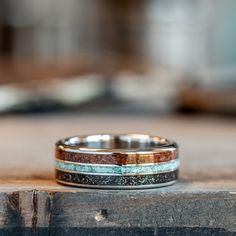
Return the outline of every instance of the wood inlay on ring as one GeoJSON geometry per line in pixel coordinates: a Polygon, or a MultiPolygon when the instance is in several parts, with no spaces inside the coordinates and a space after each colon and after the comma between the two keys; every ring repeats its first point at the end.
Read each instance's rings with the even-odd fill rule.
{"type": "Polygon", "coordinates": [[[172,151],[163,151],[158,153],[148,154],[138,154],[140,153],[132,154],[123,154],[119,153],[107,154],[89,154],[72,152],[64,150],[57,148],[56,151],[56,158],[60,160],[75,162],[81,163],[102,164],[127,165],[125,164],[141,164],[154,163],[165,162],[173,160],[178,158],[178,154],[176,150],[172,151]]]}

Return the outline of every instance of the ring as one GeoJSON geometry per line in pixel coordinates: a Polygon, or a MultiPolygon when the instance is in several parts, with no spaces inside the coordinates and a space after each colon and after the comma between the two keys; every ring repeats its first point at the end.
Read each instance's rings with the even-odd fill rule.
{"type": "Polygon", "coordinates": [[[55,164],[56,174],[56,181],[62,184],[73,186],[87,187],[92,188],[121,189],[144,188],[149,188],[166,186],[175,183],[178,177],[179,164],[178,151],[178,147],[177,143],[161,137],[137,134],[111,135],[113,134],[99,134],[97,135],[77,136],[59,140],[56,144],[55,164]]]}

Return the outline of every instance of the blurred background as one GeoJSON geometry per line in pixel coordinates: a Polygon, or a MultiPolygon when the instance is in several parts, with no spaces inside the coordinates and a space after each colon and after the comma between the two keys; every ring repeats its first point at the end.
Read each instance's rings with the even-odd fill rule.
{"type": "Polygon", "coordinates": [[[20,0],[0,0],[0,114],[14,113],[51,112],[65,111],[77,113],[84,112],[117,112],[141,114],[151,113],[164,114],[172,114],[178,112],[201,112],[228,115],[236,115],[236,2],[232,0],[137,0],[119,0],[115,1],[103,0],[20,0]]]}
{"type": "Polygon", "coordinates": [[[169,137],[177,141],[181,148],[181,178],[193,180],[211,178],[231,178],[235,176],[236,104],[236,0],[85,0],[0,0],[0,169],[0,183],[9,184],[9,180],[32,179],[36,180],[47,179],[53,180],[54,157],[54,143],[60,138],[74,135],[90,133],[145,133],[169,137]]]}

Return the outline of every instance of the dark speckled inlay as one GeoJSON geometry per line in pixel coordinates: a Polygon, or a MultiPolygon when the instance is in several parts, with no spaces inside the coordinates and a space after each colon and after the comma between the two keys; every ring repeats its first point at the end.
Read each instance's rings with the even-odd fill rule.
{"type": "Polygon", "coordinates": [[[151,185],[167,183],[176,180],[178,177],[178,170],[173,171],[166,173],[157,174],[145,175],[121,176],[107,175],[92,175],[76,173],[71,173],[58,170],[56,170],[56,178],[60,181],[76,184],[87,185],[109,186],[130,186],[147,185],[151,185]]]}

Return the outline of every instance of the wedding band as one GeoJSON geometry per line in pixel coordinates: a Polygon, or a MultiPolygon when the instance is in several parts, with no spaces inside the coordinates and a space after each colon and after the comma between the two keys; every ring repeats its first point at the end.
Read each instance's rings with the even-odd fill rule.
{"type": "Polygon", "coordinates": [[[178,148],[178,144],[163,137],[135,134],[114,135],[110,134],[99,134],[97,135],[77,136],[59,140],[56,144],[55,165],[57,182],[67,185],[94,188],[128,189],[139,188],[149,188],[166,186],[172,184],[177,180],[179,167],[178,148]]]}

